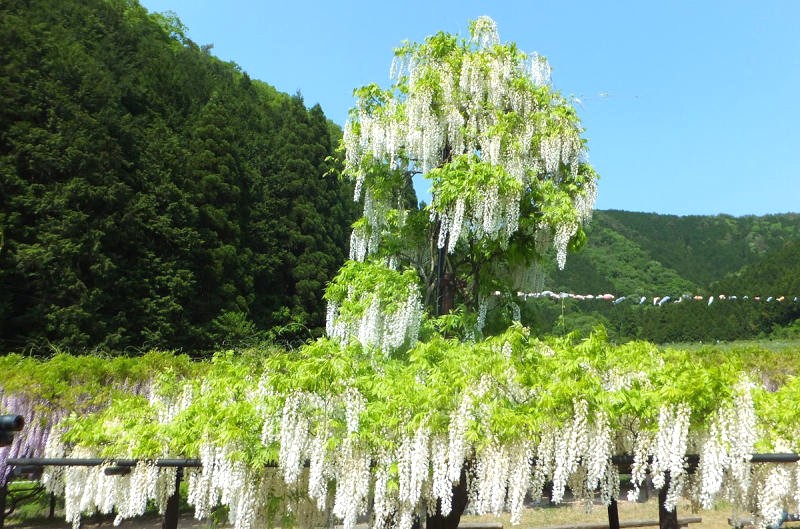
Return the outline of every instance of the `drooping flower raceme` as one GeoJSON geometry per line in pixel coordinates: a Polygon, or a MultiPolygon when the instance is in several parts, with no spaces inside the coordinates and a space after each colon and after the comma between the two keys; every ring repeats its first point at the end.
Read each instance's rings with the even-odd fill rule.
{"type": "Polygon", "coordinates": [[[352,261],[344,267],[327,289],[325,296],[328,303],[326,329],[328,336],[339,339],[343,343],[357,341],[366,347],[376,349],[388,354],[404,346],[409,347],[416,343],[422,314],[422,307],[416,275],[411,269],[401,273],[377,263],[352,261]]]}

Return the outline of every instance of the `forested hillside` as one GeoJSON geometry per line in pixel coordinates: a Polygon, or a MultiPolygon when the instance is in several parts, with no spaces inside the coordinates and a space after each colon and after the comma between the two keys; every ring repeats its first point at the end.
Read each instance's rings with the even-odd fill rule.
{"type": "Polygon", "coordinates": [[[589,292],[609,291],[623,295],[663,296],[704,291],[710,284],[761,260],[769,251],[777,249],[787,242],[800,238],[800,214],[734,217],[725,215],[709,216],[680,216],[612,210],[595,211],[592,222],[587,231],[588,241],[583,251],[570,257],[564,271],[547,271],[555,288],[589,292]]]}
{"type": "Polygon", "coordinates": [[[588,240],[581,252],[570,256],[563,272],[545,264],[542,276],[542,288],[558,292],[585,294],[611,293],[628,299],[620,304],[567,300],[562,303],[551,303],[545,300],[527,302],[527,316],[540,332],[564,332],[577,329],[585,330],[598,323],[604,324],[619,339],[640,338],[656,341],[721,340],[752,337],[769,333],[776,326],[788,325],[800,316],[800,305],[786,302],[800,293],[800,214],[734,217],[728,216],[679,216],[607,210],[595,212],[592,223],[587,230],[588,240]],[[737,302],[708,304],[707,297],[721,295],[738,297],[737,302]],[[683,295],[702,296],[702,302],[674,303],[683,295]],[[767,303],[766,299],[790,296],[784,303],[767,303]],[[672,302],[654,306],[653,301],[669,296],[672,302]],[[639,305],[640,297],[647,297],[647,303],[639,305]]]}
{"type": "Polygon", "coordinates": [[[748,290],[758,293],[763,296],[774,295],[779,292],[792,293],[800,293],[800,237],[779,246],[766,254],[764,258],[726,277],[715,284],[713,288],[721,292],[742,292],[748,290]]]}
{"type": "Polygon", "coordinates": [[[0,5],[0,350],[36,349],[50,344],[76,351],[94,347],[115,350],[146,347],[201,349],[240,334],[292,324],[307,336],[323,323],[321,292],[345,257],[349,227],[353,219],[352,192],[326,173],[326,157],[332,154],[340,133],[318,106],[307,110],[301,97],[282,94],[263,82],[252,80],[234,64],[222,62],[186,37],[178,19],[150,14],[134,0],[11,0],[0,5]]]}

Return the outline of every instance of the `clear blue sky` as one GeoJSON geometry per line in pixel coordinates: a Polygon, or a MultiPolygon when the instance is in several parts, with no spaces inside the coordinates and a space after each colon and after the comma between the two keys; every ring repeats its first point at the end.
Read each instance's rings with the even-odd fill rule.
{"type": "Polygon", "coordinates": [[[188,28],[188,36],[198,44],[213,44],[212,54],[237,64],[253,78],[263,80],[288,93],[301,92],[308,107],[318,102],[330,119],[342,125],[353,102],[352,89],[373,82],[387,87],[393,48],[405,40],[419,41],[440,30],[465,35],[468,21],[487,14],[497,21],[502,41],[515,41],[523,51],[544,54],[552,64],[554,87],[581,100],[579,109],[589,142],[590,160],[601,175],[597,207],[683,215],[725,213],[735,215],[800,212],[800,13],[800,1],[761,0],[603,1],[592,0],[552,1],[357,1],[175,0],[141,0],[148,11],[174,11],[188,28]]]}

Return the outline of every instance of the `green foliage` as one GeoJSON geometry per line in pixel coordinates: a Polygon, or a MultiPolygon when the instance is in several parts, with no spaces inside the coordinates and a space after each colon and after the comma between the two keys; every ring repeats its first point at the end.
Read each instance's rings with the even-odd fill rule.
{"type": "Polygon", "coordinates": [[[449,163],[441,167],[435,168],[426,175],[433,183],[432,194],[435,201],[430,206],[436,210],[444,210],[455,205],[459,199],[469,203],[475,203],[482,199],[490,189],[496,188],[499,194],[506,195],[514,195],[522,193],[521,182],[507,174],[504,168],[483,161],[476,155],[463,154],[456,157],[449,163]]]}
{"type": "Polygon", "coordinates": [[[166,352],[151,351],[136,357],[119,356],[115,357],[87,356],[74,356],[60,352],[44,362],[34,357],[11,354],[0,356],[0,371],[3,377],[0,387],[4,395],[18,395],[35,402],[47,416],[56,409],[80,415],[97,408],[103,409],[118,398],[128,399],[125,395],[144,391],[154,378],[167,391],[181,384],[187,379],[201,375],[205,369],[204,365],[191,362],[187,356],[166,352]]]}
{"type": "Polygon", "coordinates": [[[401,272],[393,270],[374,262],[366,262],[348,261],[328,286],[324,296],[327,301],[337,304],[343,317],[348,320],[353,321],[362,318],[375,298],[379,301],[383,314],[392,314],[400,309],[408,297],[410,289],[416,289],[418,278],[414,270],[408,270],[401,272]]]}
{"type": "MultiPolygon", "coordinates": [[[[696,351],[677,349],[659,350],[645,341],[612,346],[601,329],[580,342],[572,336],[542,340],[531,337],[527,328],[515,325],[502,334],[472,344],[437,336],[412,348],[404,358],[373,357],[356,344],[345,347],[324,338],[296,350],[254,348],[238,354],[231,351],[217,352],[211,361],[197,362],[163,353],[151,353],[139,358],[112,358],[56,356],[46,361],[12,355],[3,358],[2,369],[14,368],[2,387],[4,395],[20,393],[74,413],[61,426],[66,429],[63,439],[69,443],[93,448],[106,457],[196,457],[202,443],[239,446],[237,454],[255,468],[277,460],[279,442],[261,443],[264,417],[280,417],[286,398],[299,391],[329,399],[354,388],[365,398],[357,436],[367,445],[389,449],[424,423],[434,432],[446,434],[465,394],[472,395],[472,409],[477,410],[468,435],[478,444],[535,437],[572,421],[576,402],[586,402],[590,413],[606,413],[615,431],[631,426],[656,431],[661,406],[686,403],[692,411],[692,429],[704,430],[721,403],[732,401],[740,381],[760,378],[786,356],[751,347],[732,351],[709,347],[696,351]],[[169,404],[183,398],[190,403],[169,420],[157,420],[169,404]],[[152,380],[157,400],[131,392],[137,384],[152,380]]],[[[797,391],[796,376],[772,379],[773,392],[758,392],[757,406],[764,414],[763,444],[797,430],[789,403],[797,391]]],[[[345,407],[312,409],[311,428],[332,428],[340,439],[348,434],[345,407]]]]}
{"type": "Polygon", "coordinates": [[[800,443],[798,436],[799,430],[796,418],[796,408],[800,392],[800,377],[793,376],[775,392],[764,391],[759,393],[756,403],[759,415],[762,419],[762,437],[759,442],[758,449],[767,452],[800,452],[800,443]]]}
{"type": "MultiPolygon", "coordinates": [[[[800,369],[795,353],[772,353],[756,347],[660,350],[646,341],[612,345],[601,328],[582,341],[573,335],[543,340],[533,337],[528,329],[517,324],[492,337],[470,343],[433,334],[400,356],[376,355],[356,342],[345,346],[336,340],[320,339],[297,349],[259,348],[216,352],[211,360],[191,362],[156,353],[133,359],[96,358],[83,370],[84,358],[60,355],[46,361],[8,356],[20,365],[19,375],[0,388],[4,401],[22,392],[50,409],[71,412],[57,427],[68,453],[116,458],[201,457],[222,453],[233,462],[243,462],[248,469],[242,479],[257,480],[266,475],[278,477],[303,460],[286,463],[287,452],[316,440],[311,457],[332,457],[355,446],[377,468],[387,464],[388,488],[398,487],[403,480],[396,462],[422,430],[427,447],[459,431],[469,459],[480,461],[499,447],[540,446],[576,435],[574,428],[609,428],[602,447],[604,460],[611,454],[630,454],[638,441],[678,435],[666,415],[676,409],[687,410],[689,444],[679,450],[698,451],[718,423],[721,413],[737,413],[733,407],[744,403],[743,414],[751,413],[750,396],[755,401],[756,427],[734,433],[758,439],[754,449],[768,451],[798,450],[795,405],[798,395],[797,376],[780,372],[779,365],[796,374],[800,369]],[[155,374],[144,392],[133,382],[144,373],[155,374]],[[47,400],[55,393],[60,400],[47,400]]],[[[424,458],[426,471],[438,462],[424,458]]]]}
{"type": "Polygon", "coordinates": [[[265,338],[265,333],[258,331],[255,324],[242,312],[225,312],[212,321],[212,336],[218,345],[241,346],[261,340],[265,338]]]}

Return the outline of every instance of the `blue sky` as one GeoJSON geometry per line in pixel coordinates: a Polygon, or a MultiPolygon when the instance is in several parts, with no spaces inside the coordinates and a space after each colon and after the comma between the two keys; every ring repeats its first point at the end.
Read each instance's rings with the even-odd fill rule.
{"type": "Polygon", "coordinates": [[[800,3],[792,0],[642,1],[481,1],[467,0],[386,2],[345,0],[323,2],[235,0],[220,2],[200,0],[141,0],[148,11],[174,11],[188,28],[188,37],[200,45],[213,44],[212,54],[237,64],[250,75],[289,93],[301,92],[308,107],[318,102],[330,119],[342,125],[353,102],[352,89],[373,82],[387,87],[393,48],[405,40],[419,41],[438,31],[466,34],[468,21],[487,14],[497,21],[502,42],[515,41],[522,50],[546,55],[553,68],[553,85],[563,93],[580,99],[578,107],[589,142],[590,160],[601,176],[597,207],[682,215],[723,213],[737,215],[800,212],[800,49],[800,3]]]}

